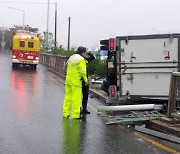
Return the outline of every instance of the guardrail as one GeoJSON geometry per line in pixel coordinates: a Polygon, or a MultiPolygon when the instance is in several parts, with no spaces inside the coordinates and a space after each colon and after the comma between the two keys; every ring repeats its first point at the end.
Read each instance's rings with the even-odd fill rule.
{"type": "Polygon", "coordinates": [[[65,75],[66,65],[66,63],[69,57],[65,56],[55,55],[51,54],[41,53],[40,56],[40,62],[47,66],[56,72],[60,73],[61,74],[65,75]]]}
{"type": "Polygon", "coordinates": [[[171,76],[170,87],[169,93],[168,108],[168,117],[172,117],[180,119],[180,72],[173,72],[171,76]]]}

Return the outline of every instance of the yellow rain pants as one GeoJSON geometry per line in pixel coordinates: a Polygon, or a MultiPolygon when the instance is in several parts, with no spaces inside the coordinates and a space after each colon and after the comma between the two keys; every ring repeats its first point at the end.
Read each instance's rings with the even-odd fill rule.
{"type": "Polygon", "coordinates": [[[75,86],[65,85],[66,93],[64,100],[63,109],[63,116],[66,117],[70,116],[70,111],[72,110],[71,116],[72,120],[74,118],[79,118],[80,114],[81,103],[82,97],[82,88],[77,86],[75,86]]]}

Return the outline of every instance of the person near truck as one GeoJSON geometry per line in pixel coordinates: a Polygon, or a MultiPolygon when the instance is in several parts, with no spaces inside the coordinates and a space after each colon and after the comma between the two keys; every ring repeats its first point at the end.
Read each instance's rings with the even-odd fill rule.
{"type": "Polygon", "coordinates": [[[69,117],[71,113],[71,118],[74,119],[79,119],[81,118],[80,115],[82,96],[82,78],[84,81],[86,86],[88,85],[88,81],[86,68],[86,64],[87,62],[84,57],[86,57],[87,52],[85,47],[80,47],[77,49],[77,53],[73,55],[68,59],[67,64],[67,69],[65,83],[65,91],[66,91],[64,100],[63,109],[63,117],[69,117]]]}
{"type": "MultiPolygon", "coordinates": [[[[82,102],[82,108],[81,113],[88,114],[90,114],[90,111],[88,111],[87,106],[88,100],[89,86],[90,85],[86,85],[84,80],[83,79],[82,77],[82,91],[83,95],[82,102]]],[[[94,60],[95,58],[93,54],[89,52],[87,52],[87,56],[85,58],[88,62],[88,63],[94,60]]],[[[88,78],[88,74],[87,72],[87,76],[88,78]]]]}

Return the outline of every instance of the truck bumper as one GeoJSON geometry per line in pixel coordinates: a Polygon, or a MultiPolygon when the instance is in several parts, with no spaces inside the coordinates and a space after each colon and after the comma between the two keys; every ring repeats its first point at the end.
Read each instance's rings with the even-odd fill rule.
{"type": "Polygon", "coordinates": [[[37,64],[35,65],[39,64],[39,61],[20,61],[16,59],[12,59],[12,63],[25,64],[37,64]]]}

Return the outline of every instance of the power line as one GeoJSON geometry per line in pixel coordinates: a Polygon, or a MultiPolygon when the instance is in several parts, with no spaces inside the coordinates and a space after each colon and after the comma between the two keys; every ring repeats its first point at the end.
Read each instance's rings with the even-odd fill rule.
{"type": "MultiPolygon", "coordinates": [[[[18,1],[20,2],[16,1],[18,2],[8,1],[1,1],[0,3],[9,3],[13,4],[11,3],[20,4],[46,4],[47,6],[48,3],[36,2],[28,2],[18,1]]],[[[56,4],[54,3],[49,3],[51,4],[56,4]]]]}
{"type": "MultiPolygon", "coordinates": [[[[66,7],[66,11],[78,8],[80,7],[81,8],[90,4],[91,3],[92,5],[93,2],[97,2],[97,0],[94,0],[92,3],[92,0],[88,1],[87,1],[84,3],[79,4],[79,5],[67,8],[66,7]]],[[[60,3],[63,5],[63,2],[60,3]]]]}
{"type": "Polygon", "coordinates": [[[75,20],[83,19],[81,18],[86,18],[90,16],[97,15],[99,13],[104,13],[102,12],[106,11],[116,5],[116,7],[118,3],[119,4],[125,1],[126,0],[120,0],[122,1],[116,0],[113,1],[99,8],[89,12],[89,13],[78,16],[73,17],[75,18],[75,20]]]}

